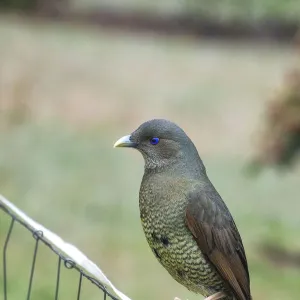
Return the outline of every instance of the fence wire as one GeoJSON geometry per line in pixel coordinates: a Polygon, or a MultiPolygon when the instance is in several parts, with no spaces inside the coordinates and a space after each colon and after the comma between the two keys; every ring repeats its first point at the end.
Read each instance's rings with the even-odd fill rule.
{"type": "Polygon", "coordinates": [[[103,284],[94,278],[89,275],[83,270],[71,259],[67,257],[61,253],[50,244],[43,236],[43,231],[37,230],[39,231],[34,230],[24,222],[13,214],[0,204],[0,208],[8,215],[10,216],[11,220],[6,237],[4,242],[3,249],[3,286],[4,300],[8,300],[7,285],[8,287],[7,270],[7,256],[9,243],[16,223],[18,223],[25,227],[27,230],[31,232],[35,240],[35,244],[32,261],[29,281],[27,293],[26,300],[31,300],[31,293],[34,276],[36,261],[37,256],[40,242],[44,243],[47,246],[58,256],[57,269],[55,291],[55,300],[59,300],[59,294],[60,280],[61,268],[62,262],[67,269],[75,269],[79,272],[79,276],[76,300],[81,300],[82,281],[84,277],[94,284],[102,291],[103,295],[103,300],[111,299],[114,300],[120,300],[112,295],[103,284]]]}

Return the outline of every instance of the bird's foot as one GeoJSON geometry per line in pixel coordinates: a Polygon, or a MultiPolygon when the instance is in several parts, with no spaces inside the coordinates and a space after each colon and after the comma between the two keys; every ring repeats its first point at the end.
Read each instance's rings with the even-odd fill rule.
{"type": "Polygon", "coordinates": [[[221,299],[227,295],[222,292],[218,292],[204,299],[205,300],[216,300],[221,299]]]}

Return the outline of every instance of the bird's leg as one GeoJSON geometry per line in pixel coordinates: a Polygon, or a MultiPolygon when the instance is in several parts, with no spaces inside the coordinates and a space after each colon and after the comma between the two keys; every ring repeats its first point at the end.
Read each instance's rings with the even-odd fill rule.
{"type": "Polygon", "coordinates": [[[218,292],[204,299],[205,300],[216,300],[221,299],[227,295],[222,292],[218,292]]]}

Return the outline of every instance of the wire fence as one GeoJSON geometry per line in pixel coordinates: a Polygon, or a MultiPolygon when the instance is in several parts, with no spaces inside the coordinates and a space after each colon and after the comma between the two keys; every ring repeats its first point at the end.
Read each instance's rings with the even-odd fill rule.
{"type": "Polygon", "coordinates": [[[3,290],[4,300],[8,300],[8,281],[7,272],[8,268],[7,259],[7,255],[9,251],[9,245],[15,226],[19,224],[31,232],[35,241],[35,245],[32,259],[31,268],[27,293],[26,300],[30,300],[31,298],[32,285],[34,280],[34,275],[37,257],[40,243],[44,243],[51,250],[58,256],[55,289],[54,299],[58,300],[59,298],[60,279],[62,264],[67,268],[77,270],[79,274],[76,300],[81,300],[82,281],[84,277],[99,288],[103,295],[102,299],[106,300],[110,299],[117,300],[131,300],[117,289],[108,279],[103,272],[78,249],[74,246],[65,242],[58,236],[33,220],[9,201],[0,195],[0,209],[10,217],[10,224],[4,241],[3,250],[3,290]],[[117,296],[116,298],[108,289],[108,286],[117,296]]]}

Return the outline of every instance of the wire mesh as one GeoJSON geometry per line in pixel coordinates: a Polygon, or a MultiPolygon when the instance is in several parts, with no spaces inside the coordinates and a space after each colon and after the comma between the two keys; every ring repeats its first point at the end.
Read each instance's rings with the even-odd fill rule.
{"type": "Polygon", "coordinates": [[[3,299],[8,300],[8,292],[7,285],[8,287],[7,270],[7,256],[9,243],[16,223],[18,223],[32,233],[32,235],[35,240],[35,245],[34,249],[28,286],[26,300],[30,300],[32,287],[34,279],[34,275],[37,256],[38,256],[39,244],[42,242],[54,252],[58,257],[56,280],[55,289],[55,300],[59,300],[59,293],[61,268],[62,262],[67,269],[76,269],[79,273],[79,277],[77,293],[76,299],[79,300],[81,299],[82,284],[83,278],[85,278],[95,285],[102,291],[104,300],[111,299],[115,300],[119,300],[106,289],[108,288],[96,279],[92,277],[83,270],[71,259],[67,257],[56,249],[43,237],[43,231],[37,230],[39,231],[34,230],[24,222],[20,219],[14,215],[4,207],[0,205],[0,207],[11,219],[11,220],[6,236],[3,247],[3,299]]]}

